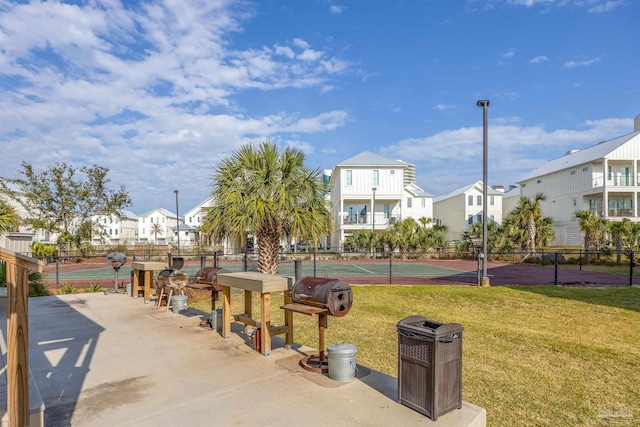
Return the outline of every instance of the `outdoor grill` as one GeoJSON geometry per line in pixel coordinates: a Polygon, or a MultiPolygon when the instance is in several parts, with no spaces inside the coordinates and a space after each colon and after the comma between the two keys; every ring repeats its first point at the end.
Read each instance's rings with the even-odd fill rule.
{"type": "Polygon", "coordinates": [[[157,301],[157,307],[160,307],[161,302],[164,295],[167,295],[167,309],[169,307],[172,295],[180,292],[182,295],[184,287],[188,284],[189,279],[187,274],[181,270],[184,264],[184,259],[180,257],[176,257],[172,259],[172,263],[170,267],[161,271],[157,275],[155,284],[156,288],[161,291],[157,301]]]}
{"type": "MultiPolygon", "coordinates": [[[[109,263],[115,272],[115,283],[114,292],[118,293],[118,274],[120,267],[126,263],[126,255],[122,253],[112,252],[107,255],[106,259],[108,265],[109,263]]],[[[107,291],[104,292],[107,293],[107,291]]]]}
{"type": "Polygon", "coordinates": [[[326,309],[330,315],[337,317],[341,317],[345,315],[349,312],[353,302],[353,297],[351,288],[349,284],[337,279],[310,277],[304,277],[296,282],[292,289],[292,299],[294,303],[326,309]]]}
{"type": "Polygon", "coordinates": [[[352,289],[348,283],[335,279],[327,278],[305,277],[296,281],[291,291],[292,304],[281,306],[283,310],[309,315],[318,314],[319,355],[310,354],[299,361],[302,367],[310,371],[320,373],[328,372],[328,365],[324,355],[325,350],[324,337],[325,330],[328,326],[328,316],[343,317],[350,311],[353,301],[352,289]]]}
{"type": "Polygon", "coordinates": [[[215,303],[218,299],[220,290],[222,290],[222,286],[218,284],[218,274],[229,273],[229,271],[225,269],[217,267],[203,267],[196,272],[194,279],[195,283],[188,286],[196,289],[211,290],[212,312],[216,310],[215,303]]]}

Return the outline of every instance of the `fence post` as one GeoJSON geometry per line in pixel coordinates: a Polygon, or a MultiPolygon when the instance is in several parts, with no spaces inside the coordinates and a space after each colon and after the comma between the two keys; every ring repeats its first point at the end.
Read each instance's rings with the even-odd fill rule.
{"type": "Polygon", "coordinates": [[[582,271],[582,252],[580,248],[579,255],[579,270],[582,271]]]}
{"type": "Polygon", "coordinates": [[[555,252],[555,257],[554,261],[555,267],[554,281],[554,285],[557,286],[558,284],[558,252],[555,252]]]}
{"type": "Polygon", "coordinates": [[[316,252],[314,249],[313,256],[313,276],[316,277],[316,252]]]}
{"type": "Polygon", "coordinates": [[[393,251],[390,251],[389,254],[389,283],[391,286],[392,282],[392,265],[393,251]]]}
{"type": "Polygon", "coordinates": [[[59,287],[59,257],[60,256],[56,257],[56,287],[59,287]]]}
{"type": "Polygon", "coordinates": [[[216,251],[218,250],[214,251],[214,267],[217,268],[218,266],[218,251],[216,251]]]}
{"type": "Polygon", "coordinates": [[[300,280],[302,277],[301,260],[297,259],[295,259],[294,262],[294,274],[295,280],[296,282],[300,280]]]}
{"type": "Polygon", "coordinates": [[[634,252],[632,251],[630,251],[629,256],[629,268],[630,266],[629,273],[629,285],[630,287],[633,286],[633,277],[634,257],[634,252]]]}

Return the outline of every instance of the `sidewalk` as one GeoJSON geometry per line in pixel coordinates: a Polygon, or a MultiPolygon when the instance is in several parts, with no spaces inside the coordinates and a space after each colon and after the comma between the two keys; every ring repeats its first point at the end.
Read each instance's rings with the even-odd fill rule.
{"type": "Polygon", "coordinates": [[[238,325],[230,339],[223,339],[218,333],[199,327],[200,315],[190,311],[185,315],[168,312],[124,295],[97,293],[31,298],[29,309],[30,367],[45,404],[45,426],[171,426],[182,425],[205,426],[283,426],[297,424],[308,426],[333,426],[350,425],[373,426],[406,425],[447,426],[486,426],[486,415],[484,409],[464,403],[463,408],[442,416],[435,423],[421,414],[396,402],[397,379],[361,366],[357,378],[346,384],[299,369],[296,361],[306,349],[297,347],[287,350],[276,337],[271,355],[264,357],[250,348],[238,325]]]}

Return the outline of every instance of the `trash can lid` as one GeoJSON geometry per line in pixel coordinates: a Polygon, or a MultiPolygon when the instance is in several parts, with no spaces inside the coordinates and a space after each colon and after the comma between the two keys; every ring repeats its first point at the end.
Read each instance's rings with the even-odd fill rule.
{"type": "Polygon", "coordinates": [[[332,353],[333,354],[346,354],[353,353],[357,352],[357,346],[352,344],[341,342],[336,344],[330,345],[327,348],[328,352],[332,353]]]}

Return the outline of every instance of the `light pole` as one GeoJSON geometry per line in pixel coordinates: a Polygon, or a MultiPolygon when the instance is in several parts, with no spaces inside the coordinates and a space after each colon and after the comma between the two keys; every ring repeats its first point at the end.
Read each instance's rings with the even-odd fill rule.
{"type": "Polygon", "coordinates": [[[176,205],[176,213],[177,233],[177,255],[180,256],[180,238],[179,234],[180,230],[179,223],[179,219],[178,198],[178,194],[179,190],[175,189],[174,191],[175,195],[176,205]]]}
{"type": "Polygon", "coordinates": [[[488,222],[487,218],[488,182],[488,131],[487,127],[489,100],[478,100],[476,106],[483,108],[483,213],[482,219],[483,223],[482,244],[482,275],[480,281],[480,286],[490,286],[489,279],[487,272],[487,247],[488,222]]]}

